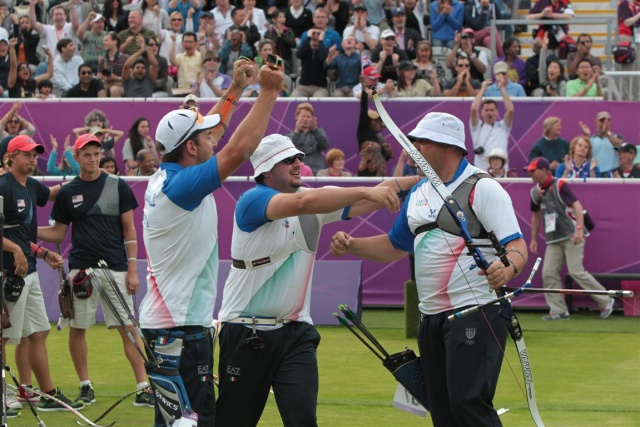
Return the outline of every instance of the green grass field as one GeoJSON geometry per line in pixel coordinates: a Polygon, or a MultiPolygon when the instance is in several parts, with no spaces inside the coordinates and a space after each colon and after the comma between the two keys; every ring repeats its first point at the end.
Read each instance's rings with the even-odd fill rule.
{"type": "MultiPolygon", "coordinates": [[[[519,312],[519,317],[522,323],[532,366],[538,404],[542,418],[547,426],[581,427],[586,426],[640,426],[640,318],[625,318],[618,312],[604,322],[596,314],[583,312],[572,315],[571,321],[543,322],[539,313],[519,312]]],[[[320,386],[318,420],[320,426],[385,426],[404,427],[432,425],[428,420],[401,411],[391,406],[396,384],[393,378],[373,355],[343,327],[321,327],[322,342],[319,348],[320,386]]],[[[96,326],[89,333],[90,369],[98,401],[82,412],[92,420],[121,396],[134,389],[132,373],[124,358],[117,333],[108,331],[102,326],[96,326]]],[[[507,359],[504,363],[495,403],[496,407],[510,409],[501,418],[505,426],[533,426],[521,387],[523,382],[518,358],[511,342],[506,349],[507,359]]],[[[364,311],[364,322],[389,351],[396,352],[407,346],[417,350],[415,340],[404,338],[404,315],[402,310],[379,310],[369,309],[364,311]]],[[[78,383],[67,349],[67,332],[52,331],[49,340],[49,356],[54,380],[69,396],[76,397],[78,383]]],[[[131,397],[108,415],[104,421],[117,421],[116,426],[152,426],[153,409],[133,407],[131,397]]],[[[38,413],[48,427],[75,426],[73,415],[65,413],[38,413]]],[[[259,426],[282,426],[273,398],[271,398],[259,426]]],[[[9,420],[9,426],[34,426],[37,422],[26,406],[20,418],[9,420]]],[[[13,367],[13,346],[8,347],[7,357],[13,367]]]]}

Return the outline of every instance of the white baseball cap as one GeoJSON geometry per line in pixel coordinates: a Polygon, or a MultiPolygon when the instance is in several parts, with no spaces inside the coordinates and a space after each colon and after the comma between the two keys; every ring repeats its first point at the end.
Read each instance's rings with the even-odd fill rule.
{"type": "Polygon", "coordinates": [[[265,172],[269,172],[277,163],[287,158],[300,154],[305,154],[296,149],[290,138],[279,134],[272,134],[263,138],[255,151],[250,158],[254,171],[254,178],[265,172]]]}
{"type": "Polygon", "coordinates": [[[105,19],[103,15],[99,13],[97,13],[95,17],[90,21],[90,23],[94,23],[97,22],[102,19],[105,19]]]}
{"type": "Polygon", "coordinates": [[[185,109],[170,111],[161,119],[156,130],[156,140],[162,144],[165,148],[163,154],[170,153],[186,141],[189,136],[198,131],[208,130],[217,126],[222,122],[219,114],[203,116],[197,111],[185,109]]]}
{"type": "Polygon", "coordinates": [[[467,154],[468,152],[465,146],[465,136],[464,125],[462,121],[456,117],[447,113],[431,112],[426,115],[408,135],[411,139],[425,139],[443,144],[456,146],[462,149],[467,154]]]}

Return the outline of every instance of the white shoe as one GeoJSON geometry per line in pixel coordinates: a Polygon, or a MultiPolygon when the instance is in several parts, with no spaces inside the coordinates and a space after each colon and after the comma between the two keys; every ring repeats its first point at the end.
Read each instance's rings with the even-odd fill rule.
{"type": "Polygon", "coordinates": [[[600,309],[600,315],[601,319],[606,319],[611,315],[615,301],[615,299],[611,297],[609,302],[605,307],[600,309]]]}
{"type": "Polygon", "coordinates": [[[19,401],[18,403],[17,397],[13,391],[9,389],[7,389],[6,400],[6,406],[11,409],[18,410],[22,409],[22,405],[19,401]]]}

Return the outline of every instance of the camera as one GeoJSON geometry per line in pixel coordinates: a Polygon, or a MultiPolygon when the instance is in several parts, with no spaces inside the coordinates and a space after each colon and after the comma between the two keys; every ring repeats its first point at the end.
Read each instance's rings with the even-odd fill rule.
{"type": "Polygon", "coordinates": [[[112,75],[112,70],[110,68],[106,68],[102,70],[102,75],[106,77],[108,77],[112,75]]]}
{"type": "Polygon", "coordinates": [[[474,149],[474,153],[478,155],[482,155],[485,151],[484,147],[481,146],[474,149]]]}

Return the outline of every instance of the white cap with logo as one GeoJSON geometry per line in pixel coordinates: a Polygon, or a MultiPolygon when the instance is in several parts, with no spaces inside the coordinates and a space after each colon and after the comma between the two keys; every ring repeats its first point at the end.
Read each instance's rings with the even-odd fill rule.
{"type": "Polygon", "coordinates": [[[426,115],[408,135],[411,139],[424,139],[443,144],[456,146],[462,149],[467,154],[468,152],[465,146],[465,136],[464,125],[462,121],[456,117],[447,113],[431,112],[426,115]]]}
{"type": "Polygon", "coordinates": [[[163,154],[170,153],[186,141],[188,137],[197,131],[207,130],[215,127],[219,125],[221,121],[220,115],[216,114],[204,116],[194,110],[181,109],[169,112],[161,119],[156,130],[156,140],[162,144],[165,148],[163,154]]]}
{"type": "Polygon", "coordinates": [[[250,158],[254,171],[254,178],[265,172],[269,172],[279,162],[287,158],[300,154],[305,154],[296,149],[290,138],[277,134],[272,134],[263,138],[255,151],[250,158]]]}

